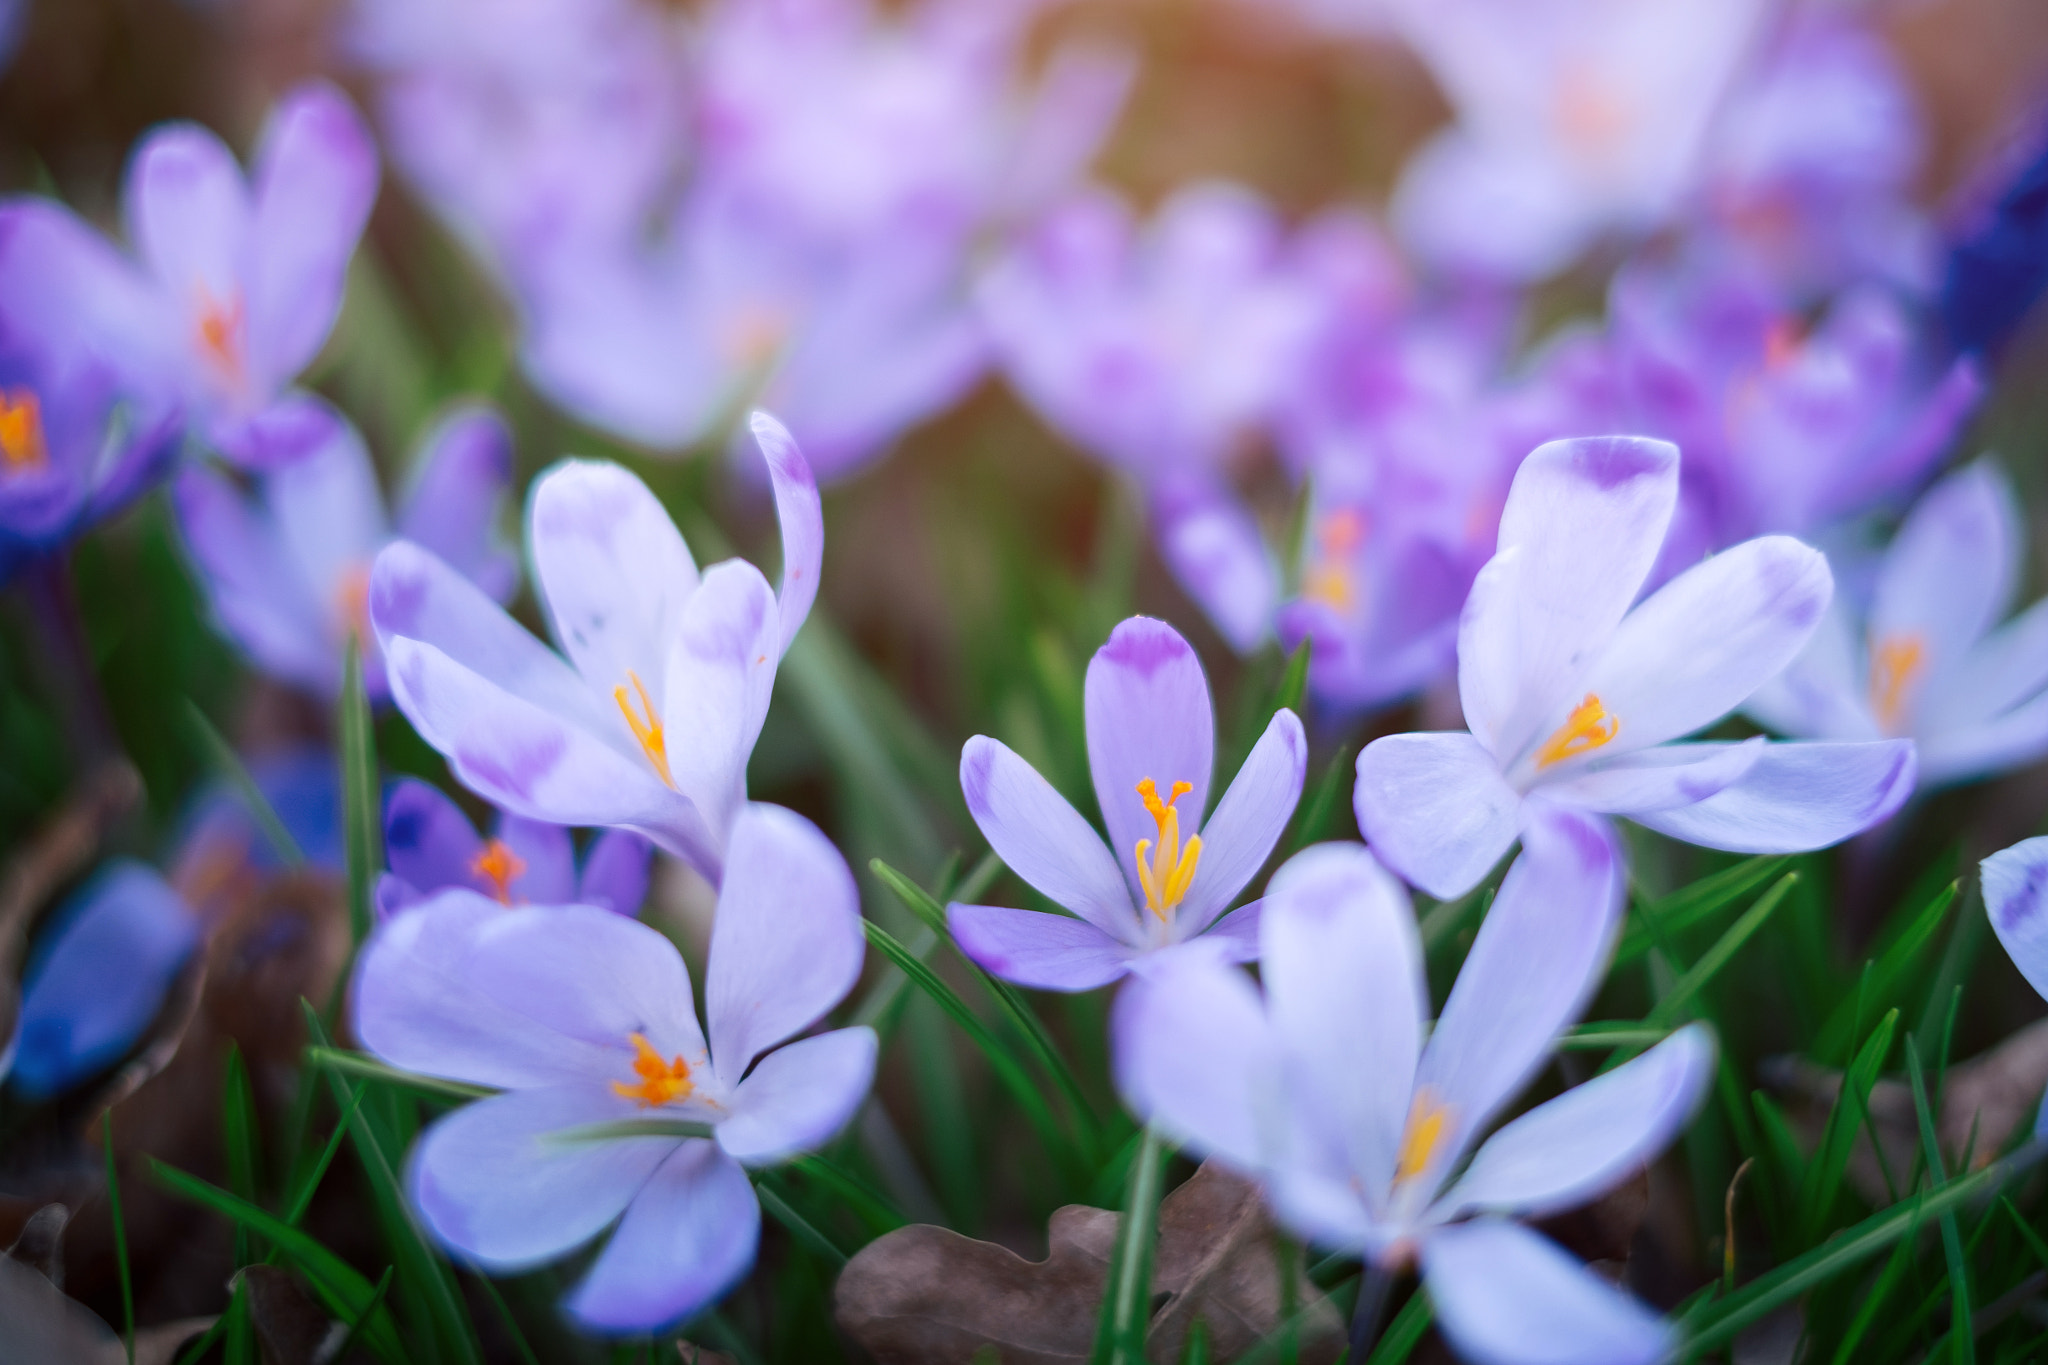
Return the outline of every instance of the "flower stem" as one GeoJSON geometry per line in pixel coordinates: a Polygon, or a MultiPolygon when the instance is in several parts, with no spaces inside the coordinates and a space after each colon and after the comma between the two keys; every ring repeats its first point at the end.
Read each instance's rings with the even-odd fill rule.
{"type": "Polygon", "coordinates": [[[57,551],[31,559],[22,568],[19,578],[35,638],[37,660],[73,760],[83,770],[92,771],[122,752],[86,636],[68,552],[57,551]]]}
{"type": "Polygon", "coordinates": [[[1351,1365],[1362,1365],[1376,1344],[1382,1328],[1394,1278],[1394,1274],[1368,1259],[1364,1267],[1357,1300],[1352,1319],[1348,1360],[1351,1365]]]}

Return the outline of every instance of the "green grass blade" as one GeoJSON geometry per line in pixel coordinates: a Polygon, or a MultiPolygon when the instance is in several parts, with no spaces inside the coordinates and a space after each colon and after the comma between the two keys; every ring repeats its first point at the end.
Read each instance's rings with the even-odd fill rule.
{"type": "Polygon", "coordinates": [[[1857,1310],[1834,1355],[1832,1365],[1854,1365],[1856,1349],[1868,1332],[1880,1311],[1891,1304],[1893,1289],[1899,1285],[1906,1270],[1912,1263],[1912,1245],[1914,1238],[1910,1229],[1906,1236],[1902,1237],[1877,1279],[1861,1297],[1857,1310]]]}
{"type": "Polygon", "coordinates": [[[1144,1365],[1146,1333],[1149,1326],[1156,1224],[1168,1152],[1164,1140],[1148,1127],[1132,1164],[1093,1356],[1098,1365],[1144,1365]]]}
{"type": "Polygon", "coordinates": [[[901,1212],[887,1195],[825,1157],[812,1153],[796,1156],[789,1164],[791,1169],[829,1190],[877,1236],[907,1225],[911,1220],[901,1212]]]}
{"type": "Polygon", "coordinates": [[[314,1163],[308,1170],[287,1205],[286,1222],[296,1226],[302,1219],[349,1131],[350,1126],[366,1092],[365,1088],[359,1087],[350,1092],[348,1103],[341,1112],[331,1134],[314,1163]]]}
{"type": "Polygon", "coordinates": [[[1843,1076],[1841,1090],[1827,1120],[1822,1139],[1808,1167],[1801,1187],[1800,1224],[1803,1245],[1819,1243],[1839,1194],[1858,1133],[1863,1129],[1871,1092],[1889,1054],[1900,1018],[1897,1008],[1889,1010],[1865,1042],[1843,1076]]]}
{"type": "Polygon", "coordinates": [[[1557,1040],[1556,1048],[1561,1051],[1594,1050],[1623,1047],[1648,1048],[1666,1039],[1673,1030],[1647,1027],[1634,1021],[1598,1021],[1581,1024],[1569,1030],[1557,1040]]]}
{"type": "Polygon", "coordinates": [[[1329,837],[1329,828],[1341,798],[1349,793],[1356,756],[1349,746],[1343,746],[1335,753],[1305,800],[1297,809],[1292,828],[1281,845],[1290,854],[1310,844],[1329,837]]]}
{"type": "Polygon", "coordinates": [[[1907,977],[1922,966],[1929,946],[1957,898],[1958,884],[1951,883],[1934,896],[1888,947],[1869,963],[1857,993],[1837,1006],[1817,1035],[1810,1055],[1830,1061],[1838,1060],[1854,1041],[1852,1031],[1859,1025],[1858,1015],[1865,1017],[1899,1002],[1897,997],[1907,977]]]}
{"type": "Polygon", "coordinates": [[[234,749],[212,724],[197,704],[188,698],[186,702],[188,725],[204,758],[239,795],[259,830],[282,862],[294,868],[306,862],[303,852],[234,749]]]}
{"type": "Polygon", "coordinates": [[[1419,1291],[1411,1296],[1383,1333],[1379,1343],[1367,1360],[1366,1365],[1404,1365],[1420,1342],[1433,1320],[1432,1306],[1425,1292],[1419,1291]]]}
{"type": "Polygon", "coordinates": [[[1652,1027],[1669,1027],[1679,1022],[1692,999],[1734,956],[1745,943],[1758,931],[1798,882],[1798,872],[1787,872],[1744,913],[1674,984],[1657,1002],[1643,1023],[1652,1027]]]}
{"type": "Polygon", "coordinates": [[[363,679],[360,643],[352,635],[345,656],[345,671],[337,724],[343,771],[343,803],[350,924],[356,943],[367,937],[373,920],[372,899],[374,884],[382,868],[381,809],[372,718],[363,679]]]}
{"type": "Polygon", "coordinates": [[[775,1188],[769,1179],[756,1175],[755,1188],[763,1209],[784,1226],[801,1245],[836,1270],[844,1266],[850,1258],[831,1238],[795,1209],[775,1188]]]}
{"type": "MultiPolygon", "coordinates": [[[[1975,1365],[1975,1333],[1973,1329],[1969,1269],[1962,1247],[1954,1209],[1944,1209],[1939,1216],[1945,1258],[1947,1262],[1951,1304],[1951,1325],[1948,1356],[1959,1365],[1975,1365]]],[[[1906,1058],[1926,1167],[1934,1184],[1938,1187],[1945,1179],[1944,1166],[1916,1042],[1910,1036],[1906,1041],[1906,1058]]]]}
{"type": "MultiPolygon", "coordinates": [[[[238,1196],[252,1203],[258,1202],[257,1150],[255,1102],[247,1071],[237,1045],[230,1041],[225,1067],[222,1103],[222,1134],[228,1168],[229,1188],[238,1196]]],[[[254,1252],[245,1229],[237,1225],[235,1240],[235,1263],[237,1267],[248,1264],[254,1252]]]]}
{"type": "Polygon", "coordinates": [[[1641,906],[1617,948],[1614,966],[1619,967],[1631,962],[1662,942],[1662,937],[1679,933],[1709,918],[1764,885],[1785,868],[1791,859],[1783,856],[1760,856],[1715,873],[1648,905],[1641,906]]]}
{"type": "Polygon", "coordinates": [[[396,1267],[388,1264],[374,1286],[370,1303],[351,1323],[339,1347],[328,1358],[334,1361],[344,1361],[366,1323],[383,1303],[393,1279],[396,1267]]]}
{"type": "Polygon", "coordinates": [[[118,1175],[114,1156],[112,1110],[108,1109],[101,1114],[105,1175],[116,1257],[119,1287],[123,1313],[123,1341],[127,1365],[135,1365],[135,1321],[133,1288],[118,1175]]]}
{"type": "Polygon", "coordinates": [[[316,1045],[307,1047],[304,1054],[307,1064],[336,1074],[379,1083],[415,1092],[444,1101],[462,1102],[486,1097],[497,1092],[489,1088],[406,1071],[391,1067],[369,1055],[316,1045]]]}

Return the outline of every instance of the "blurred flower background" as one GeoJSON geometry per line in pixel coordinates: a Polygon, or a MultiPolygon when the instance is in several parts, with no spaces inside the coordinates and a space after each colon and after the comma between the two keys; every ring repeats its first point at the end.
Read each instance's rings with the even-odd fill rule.
{"type": "MultiPolygon", "coordinates": [[[[0,1358],[31,1360],[1289,1360],[2031,1360],[2048,1338],[2048,1195],[2025,1179],[2048,1053],[2024,930],[2040,887],[1980,891],[1977,861],[2048,826],[2048,21],[2023,0],[0,0],[0,1038],[0,1358]],[[1493,1118],[1524,1088],[1541,1101],[1472,1159],[1576,1101],[1648,1114],[1601,1174],[1487,1205],[1439,1190],[1481,1121],[1444,1115],[1419,1035],[1356,1055],[1409,1071],[1344,1121],[1395,1124],[1384,1159],[1350,1152],[1355,1218],[1232,1127],[1232,1097],[1296,1118],[1318,1103],[1259,1090],[1300,1038],[1391,1026],[1314,993],[1318,896],[1370,908],[1328,926],[1331,961],[1417,1019],[1508,1019],[1530,1060],[1475,1082],[1493,1118]],[[1625,435],[1654,511],[1594,506],[1625,478],[1577,443],[1574,482],[1544,491],[1539,446],[1625,435]],[[1491,1293],[1561,1304],[1559,1336],[1482,1330],[1491,1293]],[[1554,962],[1520,940],[1530,886],[1575,905],[1554,962]],[[516,1154],[487,1116],[584,1135],[576,1160],[516,1154]],[[1629,666],[1558,682],[1542,624],[1589,656],[1637,641],[1629,666]],[[1517,944],[1552,995],[1476,1015],[1448,990],[1512,992],[1517,944]],[[552,1090],[603,1033],[618,1069],[571,1103],[552,1090]],[[1599,875],[1556,872],[1557,818],[1599,875]],[[1666,730],[1615,699],[1671,699],[1666,730]],[[1215,1102],[1174,1088],[1214,1063],[1215,1102]]],[[[1349,1061],[1299,1063],[1327,1091],[1349,1061]]]]}

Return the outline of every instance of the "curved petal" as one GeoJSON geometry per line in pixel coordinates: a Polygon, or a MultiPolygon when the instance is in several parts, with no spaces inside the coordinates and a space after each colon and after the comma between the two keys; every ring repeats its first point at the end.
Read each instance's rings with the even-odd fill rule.
{"type": "MultiPolygon", "coordinates": [[[[1582,678],[1582,692],[1598,697],[1619,724],[1612,745],[1593,754],[1632,752],[1691,733],[1728,714],[1799,655],[1821,620],[1832,593],[1832,577],[1823,554],[1789,537],[1768,535],[1713,556],[1674,578],[1628,615],[1582,678]]],[[[1558,722],[1581,698],[1573,696],[1551,720],[1558,722]]],[[[1558,771],[1581,766],[1567,760],[1558,771]]]]}
{"type": "Polygon", "coordinates": [[[865,948],[856,883],[841,854],[814,824],[783,808],[758,803],[746,806],[734,826],[706,970],[706,1004],[714,1065],[727,1088],[737,1085],[757,1055],[815,1022],[844,997],[859,977],[865,948]]]}
{"type": "Polygon", "coordinates": [[[1301,723],[1291,710],[1278,710],[1201,831],[1203,842],[1196,875],[1175,915],[1175,934],[1185,938],[1205,930],[1259,871],[1283,835],[1299,801],[1305,775],[1306,743],[1301,723]]]}
{"type": "MultiPolygon", "coordinates": [[[[569,830],[558,824],[507,814],[500,817],[494,834],[518,861],[505,890],[513,904],[559,905],[579,902],[575,872],[574,846],[569,830]]],[[[498,889],[473,862],[468,871],[472,882],[489,894],[498,889]]]]}
{"type": "Polygon", "coordinates": [[[1608,1285],[1575,1259],[1538,1234],[1509,1222],[1487,1219],[1439,1229],[1422,1241],[1421,1266],[1438,1322],[1460,1358],[1478,1365],[1649,1365],[1666,1358],[1676,1341],[1675,1330],[1628,1295],[1608,1285]]]}
{"type": "Polygon", "coordinates": [[[1664,744],[1583,769],[1562,780],[1543,786],[1544,800],[1606,814],[1633,814],[1694,804],[1727,788],[1747,774],[1762,754],[1767,742],[1762,736],[1733,744],[1664,744]]]}
{"type": "MultiPolygon", "coordinates": [[[[675,617],[663,690],[651,694],[661,700],[666,762],[675,788],[695,803],[720,845],[745,801],[747,761],[766,717],[779,657],[779,623],[772,591],[758,570],[742,560],[729,560],[713,566],[675,617]]],[[[702,870],[716,881],[717,864],[702,870]]]]}
{"type": "Polygon", "coordinates": [[[210,607],[221,628],[265,673],[323,693],[337,687],[341,666],[332,641],[321,628],[327,617],[279,539],[274,524],[257,512],[225,478],[196,463],[181,470],[170,488],[183,542],[196,567],[210,607]]]}
{"type": "Polygon", "coordinates": [[[1298,1113],[1316,1115],[1322,1168],[1338,1178],[1351,1174],[1368,1191],[1383,1191],[1392,1179],[1408,1113],[1429,1003],[1421,945],[1407,892],[1362,846],[1332,843],[1306,849],[1282,866],[1269,883],[1262,922],[1260,967],[1272,1028],[1285,1055],[1290,1100],[1298,1113]]]}
{"type": "Polygon", "coordinates": [[[1204,484],[1157,491],[1153,497],[1154,533],[1161,554],[1177,580],[1233,649],[1244,655],[1271,636],[1273,614],[1280,596],[1279,574],[1255,520],[1233,494],[1204,484]]]}
{"type": "Polygon", "coordinates": [[[1225,914],[1209,926],[1195,942],[1214,946],[1232,961],[1245,964],[1259,959],[1264,900],[1252,901],[1225,914]]]}
{"type": "Polygon", "coordinates": [[[280,539],[317,597],[321,617],[337,635],[365,624],[352,619],[351,593],[360,590],[372,559],[390,535],[382,495],[368,448],[354,426],[335,414],[326,438],[316,448],[263,476],[262,496],[279,531],[280,539]]]}
{"type": "Polygon", "coordinates": [[[962,748],[961,783],[968,810],[993,850],[1011,870],[1043,894],[1119,940],[1137,945],[1141,940],[1134,900],[1100,836],[1035,769],[997,740],[977,735],[962,748]]]}
{"type": "Polygon", "coordinates": [[[346,97],[323,80],[305,83],[287,94],[270,117],[253,167],[253,214],[248,263],[248,331],[252,365],[270,386],[288,381],[315,357],[339,313],[347,269],[377,193],[378,158],[369,129],[346,97]]]}
{"type": "Polygon", "coordinates": [[[35,338],[37,349],[68,366],[92,356],[119,364],[131,377],[159,391],[175,382],[184,340],[176,311],[150,278],[101,234],[67,208],[39,196],[16,196],[0,201],[0,322],[10,334],[35,338]]]}
{"type": "Polygon", "coordinates": [[[1988,857],[1980,863],[1981,885],[1988,917],[2000,941],[2017,967],[2037,992],[2048,998],[2048,835],[2023,841],[1988,857]]]}
{"type": "Polygon", "coordinates": [[[428,1128],[415,1153],[410,1174],[414,1205],[433,1234],[460,1259],[499,1273],[528,1269],[558,1257],[595,1236],[613,1221],[678,1144],[675,1138],[649,1137],[590,1142],[560,1140],[556,1135],[566,1129],[632,1117],[636,1106],[596,1082],[506,1092],[461,1108],[428,1128]]]}
{"type": "Polygon", "coordinates": [[[606,830],[594,838],[585,857],[575,900],[579,903],[599,906],[629,916],[636,915],[646,899],[650,883],[653,848],[647,839],[630,831],[606,830]]]}
{"type": "Polygon", "coordinates": [[[961,951],[990,974],[1032,989],[1066,992],[1090,991],[1122,977],[1129,969],[1134,954],[1141,951],[1113,937],[1086,920],[1032,910],[954,903],[947,906],[947,927],[961,951]]]}
{"type": "Polygon", "coordinates": [[[1861,622],[1852,622],[1839,596],[1832,600],[1805,648],[1784,671],[1766,683],[1744,703],[1743,712],[1761,724],[1789,738],[1854,740],[1882,738],[1882,732],[1871,709],[1867,652],[1860,636],[1861,622]]]}
{"type": "Polygon", "coordinates": [[[1583,669],[1608,643],[1653,567],[1675,508],[1678,489],[1678,449],[1666,442],[1637,437],[1604,437],[1554,441],[1539,447],[1524,460],[1514,479],[1502,513],[1497,555],[1481,572],[1461,617],[1459,636],[1460,694],[1467,723],[1489,751],[1509,761],[1539,737],[1539,725],[1561,706],[1568,706],[1583,669]]]}
{"type": "Polygon", "coordinates": [[[566,1301],[567,1310],[586,1330],[639,1336],[685,1319],[711,1304],[742,1277],[753,1262],[761,1230],[759,1204],[746,1173],[711,1141],[689,1141],[680,1145],[638,1192],[602,1254],[566,1301]]]}
{"type": "Polygon", "coordinates": [[[1435,1211],[1446,1220],[1476,1209],[1538,1218],[1578,1206],[1598,1196],[1656,1157],[1690,1118],[1714,1073],[1714,1043],[1706,1025],[1695,1024],[1680,1031],[1647,1053],[1541,1105],[1503,1127],[1481,1146],[1463,1176],[1441,1199],[1435,1211]]]}
{"type": "Polygon", "coordinates": [[[1910,739],[1858,742],[1789,742],[1768,744],[1743,779],[1695,805],[1633,815],[1638,822],[1669,836],[1703,846],[1745,853],[1799,853],[1836,844],[1891,817],[1913,791],[1917,770],[1915,748],[1910,739]]]}
{"type": "Polygon", "coordinates": [[[1523,852],[1509,870],[1469,952],[1416,1071],[1416,1094],[1428,1094],[1445,1112],[1445,1127],[1426,1175],[1438,1180],[1542,1065],[1560,1035],[1589,1000],[1611,951],[1623,903],[1625,876],[1611,830],[1599,817],[1539,808],[1523,832],[1523,852]]]}
{"type": "Polygon", "coordinates": [[[700,577],[684,541],[663,507],[637,475],[609,461],[565,460],[535,481],[530,504],[529,548],[538,587],[557,641],[589,685],[607,694],[636,676],[652,698],[664,697],[668,649],[678,629],[684,605],[697,588],[700,577]]]}
{"type": "Polygon", "coordinates": [[[1986,776],[2032,763],[2048,752],[2048,692],[1989,721],[1932,733],[1917,741],[1920,785],[1929,788],[1986,776]]]}
{"type": "Polygon", "coordinates": [[[766,462],[776,502],[783,561],[780,584],[776,595],[781,633],[781,651],[786,651],[810,613],[818,588],[824,537],[820,499],[813,472],[787,428],[768,413],[756,411],[750,416],[750,428],[766,462]]]}
{"type": "Polygon", "coordinates": [[[1161,800],[1167,799],[1176,783],[1187,782],[1192,789],[1175,803],[1185,836],[1199,827],[1207,807],[1212,768],[1215,722],[1207,681],[1195,652],[1169,624],[1140,615],[1121,622],[1089,663],[1084,690],[1085,726],[1093,784],[1109,836],[1109,845],[1127,886],[1130,904],[1141,905],[1145,900],[1133,857],[1139,841],[1157,842],[1161,832],[1136,788],[1150,778],[1161,800]]]}
{"type": "MultiPolygon", "coordinates": [[[[130,240],[163,289],[192,317],[208,307],[232,312],[244,306],[240,265],[246,255],[252,209],[242,173],[232,153],[216,135],[195,123],[174,123],[152,130],[138,146],[124,181],[124,213],[130,240]]],[[[186,342],[195,347],[201,342],[195,329],[186,342]]]]}
{"type": "Polygon", "coordinates": [[[517,560],[499,546],[497,531],[502,501],[514,475],[512,434],[501,415],[486,405],[464,405],[439,421],[428,435],[415,462],[398,519],[399,535],[423,546],[474,583],[493,601],[505,602],[518,586],[517,560]]]}
{"type": "Polygon", "coordinates": [[[1257,1173],[1287,1149],[1278,1042],[1248,976],[1216,955],[1189,949],[1161,955],[1144,974],[1134,974],[1117,996],[1110,1022],[1117,1087],[1135,1114],[1195,1152],[1220,1159],[1246,1173],[1257,1173]]]}
{"type": "Polygon", "coordinates": [[[717,1125],[717,1141],[732,1158],[751,1165],[766,1165],[821,1146],[849,1122],[872,1085],[878,1046],[877,1034],[868,1027],[852,1027],[799,1040],[766,1055],[729,1098],[727,1117],[717,1125]]]}
{"type": "Polygon", "coordinates": [[[386,797],[384,819],[384,846],[390,870],[421,893],[429,894],[451,886],[478,890],[472,866],[482,848],[482,840],[467,817],[451,798],[424,781],[407,777],[392,784],[386,797]]]}
{"type": "Polygon", "coordinates": [[[1517,835],[1522,798],[1503,778],[1492,757],[1473,734],[1453,732],[1389,735],[1369,743],[1359,756],[1353,804],[1361,833],[1378,858],[1409,882],[1441,900],[1456,897],[1472,889],[1512,846],[1517,835]]]}
{"type": "Polygon", "coordinates": [[[2008,482],[1993,464],[1982,459],[1942,480],[1920,500],[1906,519],[1881,562],[1872,602],[1870,624],[1872,639],[1918,640],[1930,674],[1957,670],[1972,647],[2006,611],[2016,585],[2022,544],[2018,506],[2008,482]]]}
{"type": "Polygon", "coordinates": [[[1931,681],[1922,698],[1915,729],[1923,735],[1977,724],[2037,699],[2048,687],[2048,600],[2037,602],[1989,634],[1972,649],[1958,669],[1931,681]]]}

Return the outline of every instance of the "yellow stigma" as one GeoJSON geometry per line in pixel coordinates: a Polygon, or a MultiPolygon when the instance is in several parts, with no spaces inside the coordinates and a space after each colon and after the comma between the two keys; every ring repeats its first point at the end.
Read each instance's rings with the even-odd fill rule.
{"type": "Polygon", "coordinates": [[[1148,907],[1161,921],[1182,901],[1196,872],[1202,841],[1197,835],[1182,845],[1175,801],[1193,789],[1186,781],[1175,782],[1167,799],[1160,800],[1154,780],[1148,777],[1135,787],[1159,829],[1156,851],[1153,840],[1140,840],[1135,848],[1135,860],[1148,907]]]}
{"type": "Polygon", "coordinates": [[[1904,720],[1910,694],[1928,664],[1924,638],[1914,632],[1886,636],[1875,643],[1871,651],[1869,692],[1872,708],[1884,730],[1896,731],[1904,720]]]}
{"type": "Polygon", "coordinates": [[[48,465],[48,454],[38,398],[34,392],[25,388],[10,388],[0,392],[0,459],[8,473],[40,469],[48,465]]]}
{"type": "Polygon", "coordinates": [[[471,863],[471,872],[490,883],[493,897],[503,905],[510,906],[514,903],[511,892],[512,884],[527,871],[527,864],[504,841],[494,838],[487,841],[483,849],[471,863]]]}
{"type": "Polygon", "coordinates": [[[636,1051],[632,1069],[641,1079],[638,1083],[612,1082],[613,1089],[623,1097],[634,1099],[644,1107],[651,1107],[687,1098],[694,1088],[687,1063],[679,1056],[665,1063],[643,1034],[634,1031],[629,1037],[636,1051]]]}
{"type": "Polygon", "coordinates": [[[631,730],[649,761],[665,785],[675,790],[666,752],[664,728],[643,684],[634,671],[628,669],[628,677],[632,688],[637,694],[640,710],[636,710],[628,695],[628,688],[624,685],[614,688],[614,696],[631,730]]]}
{"type": "Polygon", "coordinates": [[[1550,736],[1538,751],[1537,766],[1539,770],[1603,747],[1613,739],[1619,730],[1620,720],[1607,712],[1597,695],[1589,693],[1581,704],[1572,711],[1565,723],[1550,736]]]}
{"type": "Polygon", "coordinates": [[[215,299],[203,285],[199,288],[199,304],[196,331],[201,353],[227,380],[239,384],[245,377],[242,340],[244,313],[240,298],[232,295],[226,303],[215,299]]]}
{"type": "Polygon", "coordinates": [[[1366,519],[1357,510],[1346,508],[1325,516],[1317,527],[1317,554],[1304,574],[1302,586],[1303,596],[1343,612],[1349,612],[1357,602],[1357,579],[1346,562],[1366,537],[1366,519]]]}
{"type": "Polygon", "coordinates": [[[1395,1176],[1396,1183],[1408,1180],[1426,1171],[1445,1134],[1449,1116],[1449,1108],[1438,1102],[1430,1089],[1424,1086],[1416,1092],[1400,1145],[1395,1176]]]}

